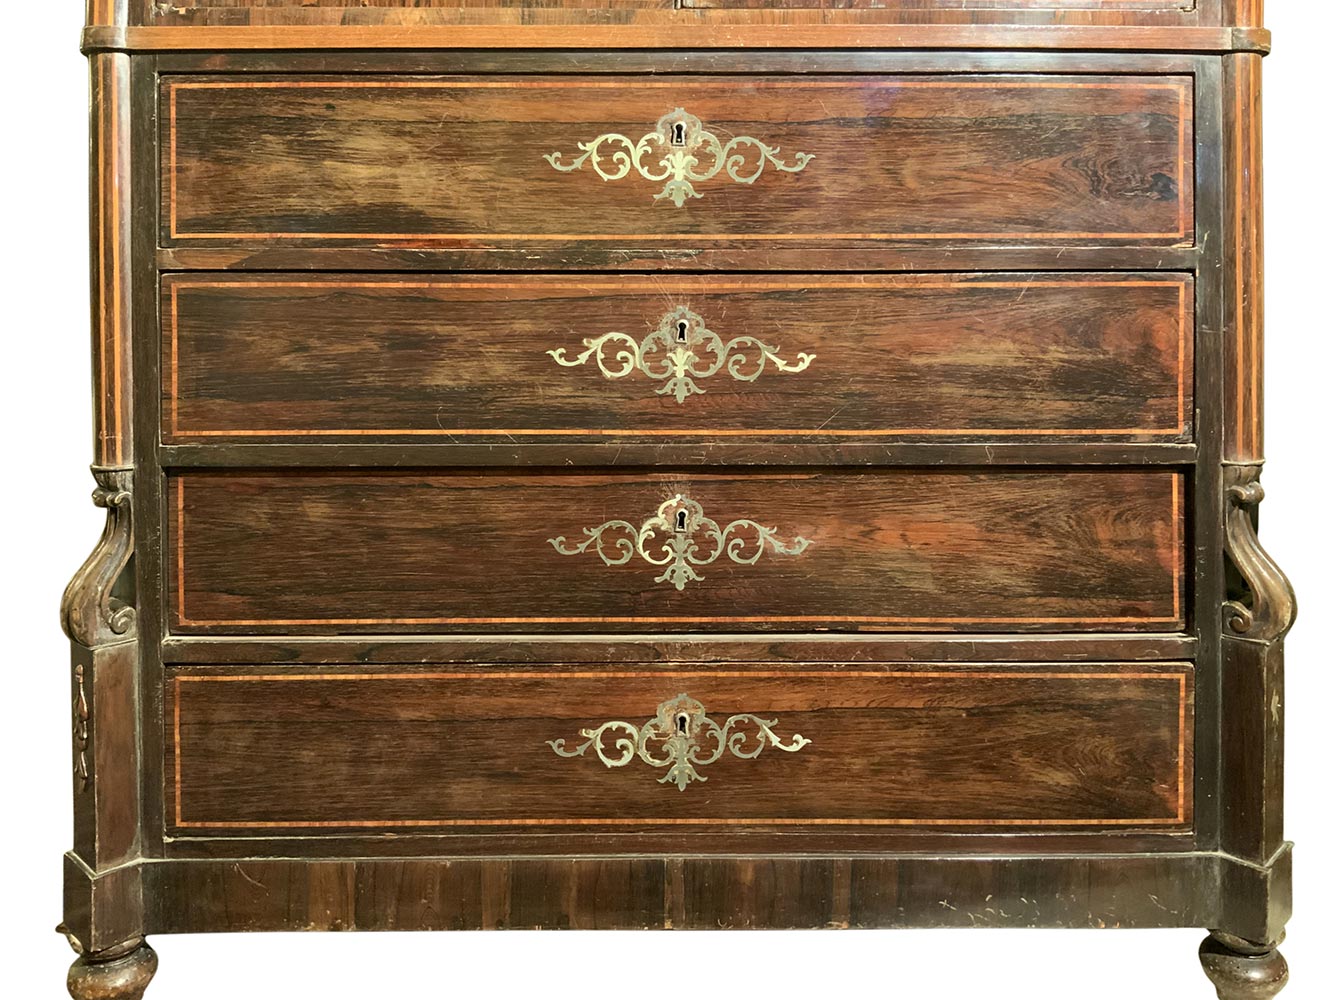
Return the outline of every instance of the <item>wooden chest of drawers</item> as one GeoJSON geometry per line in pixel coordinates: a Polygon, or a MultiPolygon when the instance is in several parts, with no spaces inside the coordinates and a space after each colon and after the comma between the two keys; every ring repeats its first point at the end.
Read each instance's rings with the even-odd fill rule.
{"type": "Polygon", "coordinates": [[[759,0],[314,3],[90,1],[86,48],[92,60],[95,477],[108,528],[62,605],[73,648],[75,844],[66,861],[66,929],[80,954],[68,980],[75,1000],[140,997],[157,963],[145,935],[201,931],[335,929],[1047,926],[1211,927],[1201,957],[1224,1000],[1271,996],[1287,981],[1278,946],[1290,909],[1290,849],[1281,832],[1282,641],[1296,611],[1289,584],[1258,543],[1262,339],[1258,87],[1267,38],[1254,0],[888,0],[882,4],[759,0]]]}

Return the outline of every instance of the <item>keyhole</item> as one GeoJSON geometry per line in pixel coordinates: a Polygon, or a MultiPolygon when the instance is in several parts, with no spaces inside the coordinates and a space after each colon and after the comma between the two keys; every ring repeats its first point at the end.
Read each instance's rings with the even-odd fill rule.
{"type": "Polygon", "coordinates": [[[685,320],[679,320],[677,323],[677,331],[676,338],[679,343],[687,343],[689,322],[685,320]]]}
{"type": "Polygon", "coordinates": [[[679,713],[676,718],[676,723],[677,731],[683,735],[688,734],[688,715],[684,713],[679,713]]]}
{"type": "Polygon", "coordinates": [[[685,125],[683,122],[674,122],[672,132],[672,144],[675,146],[684,146],[686,142],[685,125]]]}
{"type": "Polygon", "coordinates": [[[680,532],[687,530],[687,512],[684,510],[678,510],[676,518],[676,530],[680,532]]]}

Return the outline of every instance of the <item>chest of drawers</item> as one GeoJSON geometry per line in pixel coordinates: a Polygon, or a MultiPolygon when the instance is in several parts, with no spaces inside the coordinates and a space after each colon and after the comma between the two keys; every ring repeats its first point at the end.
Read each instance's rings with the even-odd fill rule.
{"type": "Polygon", "coordinates": [[[731,0],[492,3],[90,2],[95,476],[108,527],[62,603],[73,652],[75,846],[66,858],[65,929],[79,954],[68,981],[75,1000],[140,998],[157,965],[145,936],[203,930],[1031,926],[1211,927],[1202,962],[1224,1000],[1271,996],[1287,981],[1278,947],[1290,909],[1290,848],[1281,831],[1282,641],[1295,613],[1290,585],[1259,544],[1262,327],[1258,91],[1267,38],[1254,0],[889,0],[881,5],[731,0]]]}

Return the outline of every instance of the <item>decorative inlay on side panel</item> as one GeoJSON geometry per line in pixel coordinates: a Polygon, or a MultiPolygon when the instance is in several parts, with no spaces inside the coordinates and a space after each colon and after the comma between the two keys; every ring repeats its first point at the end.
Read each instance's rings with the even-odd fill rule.
{"type": "Polygon", "coordinates": [[[721,141],[695,116],[678,107],[658,120],[654,129],[636,141],[617,133],[608,133],[590,141],[577,143],[582,154],[566,164],[562,162],[563,153],[555,152],[543,157],[558,171],[573,172],[588,162],[603,181],[621,180],[634,171],[645,180],[666,183],[653,201],[670,200],[679,209],[690,199],[704,197],[692,184],[706,182],[723,173],[735,183],[752,185],[768,166],[787,173],[800,173],[815,156],[798,151],[790,163],[779,157],[780,149],[749,136],[736,136],[721,141]]]}
{"type": "Polygon", "coordinates": [[[563,555],[579,555],[592,548],[607,566],[619,566],[628,563],[636,554],[650,565],[667,568],[656,579],[657,583],[670,582],[680,592],[691,581],[702,582],[704,578],[694,568],[714,563],[724,552],[731,561],[743,565],[754,565],[766,551],[787,556],[801,555],[812,543],[808,539],[797,537],[790,543],[779,539],[776,528],[768,528],[753,520],[737,518],[723,527],[705,514],[702,505],[688,497],[678,494],[659,506],[657,513],[637,527],[625,520],[610,520],[594,528],[584,528],[584,541],[571,546],[563,536],[550,539],[550,544],[563,555]]]}
{"type": "Polygon", "coordinates": [[[91,776],[88,761],[91,711],[85,683],[85,665],[77,664],[74,669],[73,732],[75,760],[74,768],[79,790],[83,791],[88,788],[91,776]]]}
{"type": "Polygon", "coordinates": [[[701,316],[687,307],[679,306],[665,314],[655,330],[640,341],[623,332],[612,332],[583,340],[584,351],[570,361],[563,348],[546,352],[564,367],[577,367],[594,358],[601,373],[608,379],[619,379],[637,370],[651,379],[667,381],[656,391],[658,395],[673,395],[680,405],[691,395],[706,392],[694,382],[694,378],[709,378],[725,368],[733,379],[740,382],[755,382],[771,363],[780,372],[797,373],[806,369],[815,358],[814,354],[800,353],[792,363],[779,355],[779,349],[750,336],[737,336],[725,343],[715,332],[709,329],[701,316]],[[616,348],[613,361],[609,364],[605,352],[608,347],[616,348]]]}
{"type": "Polygon", "coordinates": [[[637,758],[653,768],[670,767],[658,783],[674,783],[683,793],[692,781],[708,781],[694,767],[714,764],[727,752],[741,759],[757,759],[767,746],[790,753],[799,751],[812,741],[797,733],[787,743],[773,732],[778,719],[767,720],[751,714],[734,714],[720,725],[707,715],[704,705],[684,693],[658,706],[655,716],[640,726],[616,719],[579,732],[586,741],[569,750],[563,738],[546,742],[561,757],[583,756],[590,748],[606,768],[622,768],[637,758]],[[614,753],[603,742],[608,735],[614,737],[614,753]]]}

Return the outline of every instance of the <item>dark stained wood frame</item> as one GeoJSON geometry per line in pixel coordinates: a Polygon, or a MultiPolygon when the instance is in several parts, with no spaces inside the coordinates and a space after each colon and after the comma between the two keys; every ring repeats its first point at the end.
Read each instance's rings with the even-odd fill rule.
{"type": "MultiPolygon", "coordinates": [[[[1249,523],[1257,504],[1263,428],[1255,394],[1261,361],[1258,117],[1259,57],[1267,48],[1260,0],[1202,0],[1197,27],[926,24],[732,27],[731,19],[695,18],[695,25],[395,28],[134,28],[125,0],[90,0],[96,99],[109,71],[129,86],[115,102],[95,101],[96,164],[130,167],[130,197],[110,212],[127,220],[124,230],[110,229],[108,200],[95,194],[95,233],[128,232],[130,249],[115,268],[95,242],[95,272],[123,305],[111,329],[135,331],[113,348],[112,384],[134,384],[133,411],[98,382],[99,416],[99,458],[133,462],[136,639],[76,634],[74,662],[91,693],[91,792],[76,791],[76,848],[66,858],[66,924],[85,955],[71,979],[151,964],[139,942],[148,933],[312,928],[966,926],[1208,926],[1226,932],[1217,946],[1252,964],[1269,962],[1290,912],[1291,845],[1281,840],[1282,639],[1294,611],[1289,585],[1243,531],[1230,570],[1222,564],[1229,523],[1249,523]],[[158,74],[200,71],[503,72],[523,64],[565,72],[658,65],[659,53],[492,52],[538,44],[570,48],[679,46],[677,69],[886,72],[894,65],[928,73],[950,68],[1191,74],[1195,90],[1196,239],[1188,250],[1055,249],[1055,269],[1166,269],[1195,273],[1197,445],[877,443],[848,447],[798,443],[761,450],[735,443],[685,454],[684,463],[732,467],[764,463],[1159,464],[1194,472],[1187,540],[1194,570],[1191,633],[1165,636],[805,637],[505,637],[478,644],[445,638],[164,638],[167,606],[161,526],[167,521],[165,469],[405,463],[450,468],[481,464],[555,466],[558,450],[545,446],[160,444],[157,268],[205,270],[313,266],[343,270],[488,269],[799,270],[797,254],[774,253],[762,260],[735,246],[675,255],[575,247],[566,259],[380,249],[158,248],[155,173],[158,74]],[[1195,655],[1193,834],[1041,833],[986,838],[974,833],[743,835],[727,843],[696,837],[650,837],[634,856],[617,836],[491,838],[406,835],[374,859],[375,844],[358,837],[249,842],[247,858],[229,838],[164,836],[164,662],[189,670],[272,659],[321,665],[411,662],[561,662],[598,653],[612,664],[687,660],[723,665],[762,655],[805,663],[842,656],[871,663],[982,659],[985,646],[1013,663],[1151,661],[1195,655]],[[826,48],[826,53],[713,52],[713,48],[826,48]],[[429,894],[443,905],[406,907],[429,894]],[[466,46],[478,51],[425,51],[438,46],[466,46]],[[527,855],[573,853],[562,862],[527,855]],[[989,911],[986,893],[1007,901],[989,911]]],[[[946,248],[835,249],[828,266],[936,270],[946,248]]],[[[1031,270],[1051,255],[1030,249],[956,248],[957,269],[1031,270]]],[[[606,464],[616,450],[599,442],[564,449],[578,467],[606,464]]],[[[619,448],[621,465],[665,459],[665,449],[619,448]]]]}

